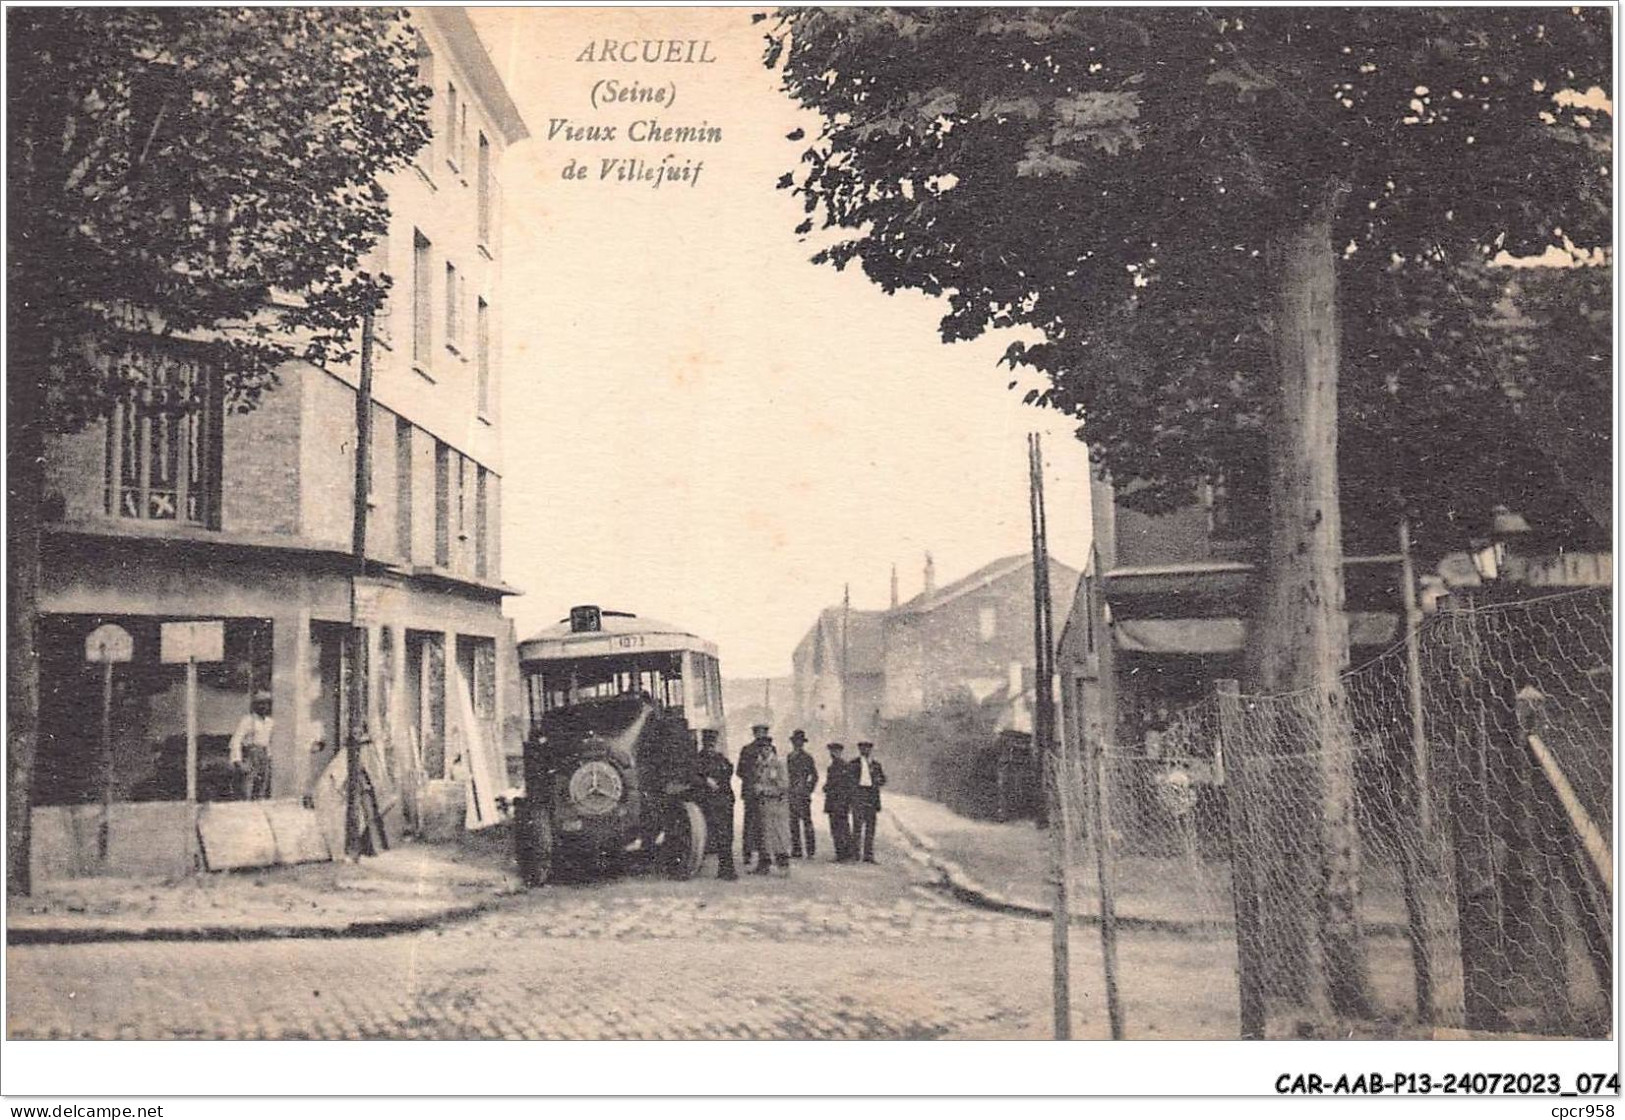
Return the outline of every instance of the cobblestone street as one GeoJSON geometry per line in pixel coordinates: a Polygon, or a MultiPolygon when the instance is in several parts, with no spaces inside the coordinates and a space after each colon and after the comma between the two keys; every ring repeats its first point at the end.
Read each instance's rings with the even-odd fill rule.
{"type": "MultiPolygon", "coordinates": [[[[877,867],[797,863],[792,879],[746,877],[736,884],[634,878],[537,890],[472,921],[422,933],[370,939],[19,946],[8,949],[8,1024],[12,1038],[817,1039],[1044,1038],[1050,1033],[1050,937],[1048,924],[967,907],[942,895],[885,828],[877,867]]],[[[1099,1038],[1105,1030],[1093,936],[1083,929],[1074,934],[1076,1035],[1099,1038]]],[[[1184,1014],[1177,1035],[1223,1036],[1229,1028],[1221,1007],[1207,1024],[1184,1014]]]]}

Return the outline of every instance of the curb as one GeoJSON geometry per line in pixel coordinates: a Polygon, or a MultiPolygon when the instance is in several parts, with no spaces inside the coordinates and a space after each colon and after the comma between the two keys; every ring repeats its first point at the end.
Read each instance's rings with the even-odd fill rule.
{"type": "MultiPolygon", "coordinates": [[[[1054,915],[1053,908],[1012,900],[981,885],[956,863],[937,855],[934,842],[910,826],[893,807],[888,814],[910,848],[911,857],[935,871],[940,878],[940,886],[958,901],[978,908],[1036,920],[1051,921],[1054,915]]],[[[1120,915],[1113,922],[1117,928],[1195,937],[1208,935],[1212,932],[1233,932],[1234,922],[1221,920],[1199,921],[1120,915]]],[[[1403,925],[1381,921],[1367,921],[1362,924],[1368,933],[1380,936],[1405,937],[1409,933],[1403,925]]],[[[1071,926],[1100,927],[1100,914],[1074,913],[1070,922],[1071,926]]]]}
{"type": "Polygon", "coordinates": [[[354,921],[342,924],[318,925],[287,925],[118,928],[106,926],[45,926],[30,928],[7,928],[7,946],[61,945],[142,942],[220,942],[270,940],[323,940],[379,938],[424,931],[472,919],[500,906],[508,899],[525,893],[521,889],[506,891],[486,901],[407,918],[354,921]]]}
{"type": "Polygon", "coordinates": [[[1049,920],[1052,916],[1052,910],[1014,901],[984,887],[968,875],[958,864],[938,856],[933,842],[908,824],[894,808],[888,815],[910,848],[911,857],[936,872],[942,887],[958,901],[983,909],[1029,918],[1049,920]]]}

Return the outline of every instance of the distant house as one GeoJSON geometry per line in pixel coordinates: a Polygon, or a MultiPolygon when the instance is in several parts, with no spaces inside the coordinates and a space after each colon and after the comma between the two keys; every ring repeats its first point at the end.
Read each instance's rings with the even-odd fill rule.
{"type": "Polygon", "coordinates": [[[850,610],[839,606],[824,609],[794,651],[792,684],[794,721],[816,744],[848,737],[856,740],[877,732],[885,691],[885,611],[850,610]]]}
{"type": "MultiPolygon", "coordinates": [[[[826,607],[797,648],[794,658],[794,687],[797,717],[814,738],[874,736],[884,723],[909,719],[954,700],[1001,706],[1001,724],[1015,727],[1028,718],[1033,694],[1033,567],[1031,557],[1024,554],[998,559],[938,589],[932,560],[927,556],[923,590],[913,598],[882,611],[826,607]]],[[[1052,561],[1050,579],[1053,599],[1060,611],[1071,602],[1080,574],[1064,564],[1052,561]]]]}
{"type": "MultiPolygon", "coordinates": [[[[951,697],[967,695],[979,704],[995,697],[1018,705],[1032,691],[1034,654],[1033,565],[1030,555],[1023,554],[999,559],[940,589],[930,588],[885,615],[885,691],[881,714],[888,719],[903,718],[934,707],[951,697]]],[[[1071,601],[1080,573],[1052,560],[1050,575],[1051,597],[1061,610],[1071,601]]]]}

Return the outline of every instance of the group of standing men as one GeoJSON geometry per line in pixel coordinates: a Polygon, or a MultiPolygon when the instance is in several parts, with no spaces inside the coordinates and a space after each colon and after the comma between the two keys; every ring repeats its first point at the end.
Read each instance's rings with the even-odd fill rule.
{"type": "MultiPolygon", "coordinates": [[[[737,769],[744,806],[742,860],[747,869],[755,856],[754,874],[767,875],[776,866],[788,877],[791,859],[813,858],[817,850],[811,803],[820,778],[816,762],[805,748],[807,737],[800,728],[791,735],[792,750],[782,758],[765,723],[752,727],[753,740],[741,750],[737,769]]],[[[880,760],[873,758],[873,742],[858,742],[858,757],[846,760],[842,743],[829,743],[830,758],[824,780],[824,809],[835,851],[835,862],[874,862],[874,832],[886,778],[880,760]]],[[[709,793],[707,815],[719,860],[718,878],[737,879],[732,850],[734,767],[719,748],[705,752],[700,761],[700,776],[709,793]]]]}

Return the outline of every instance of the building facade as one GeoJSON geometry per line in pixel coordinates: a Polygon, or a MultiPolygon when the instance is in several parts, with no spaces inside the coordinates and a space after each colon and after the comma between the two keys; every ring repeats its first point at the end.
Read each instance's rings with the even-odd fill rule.
{"type": "MultiPolygon", "coordinates": [[[[1086,726],[1124,752],[1156,748],[1158,734],[1173,714],[1211,694],[1216,680],[1242,678],[1246,622],[1252,608],[1255,569],[1250,557],[1264,516],[1261,502],[1203,485],[1190,504],[1167,514],[1149,515],[1126,506],[1109,478],[1098,474],[1091,486],[1094,549],[1085,579],[1073,598],[1061,638],[1057,666],[1062,679],[1063,729],[1081,746],[1086,726]]],[[[1345,607],[1355,662],[1386,648],[1400,635],[1400,557],[1396,551],[1379,551],[1381,534],[1346,524],[1345,607]]]]}
{"type": "MultiPolygon", "coordinates": [[[[1108,477],[1097,477],[1092,484],[1094,553],[1063,630],[1058,660],[1067,730],[1081,746],[1088,728],[1123,752],[1152,752],[1170,716],[1212,694],[1216,680],[1243,678],[1246,622],[1254,606],[1255,568],[1249,557],[1263,528],[1263,504],[1203,486],[1189,506],[1156,517],[1126,507],[1108,477]]],[[[1479,594],[1503,602],[1554,588],[1612,585],[1612,562],[1606,527],[1589,519],[1581,502],[1562,488],[1553,488],[1540,511],[1527,517],[1501,508],[1483,528],[1483,557],[1455,551],[1417,569],[1416,609],[1429,613],[1443,597],[1481,584],[1476,568],[1499,569],[1493,595],[1479,594]]],[[[1404,633],[1403,557],[1398,523],[1375,524],[1367,517],[1345,515],[1344,589],[1352,665],[1360,665],[1390,648],[1404,633]]]]}
{"type": "MultiPolygon", "coordinates": [[[[954,701],[1002,707],[1007,723],[1018,724],[1029,716],[1034,683],[1033,563],[1026,554],[1002,558],[940,588],[935,585],[934,564],[927,558],[922,592],[883,611],[859,611],[835,607],[824,609],[794,654],[795,711],[811,735],[859,738],[878,735],[883,725],[910,719],[954,701]]],[[[1052,597],[1059,611],[1071,602],[1079,576],[1074,569],[1052,560],[1050,578],[1052,597]]]]}
{"type": "Polygon", "coordinates": [[[833,607],[824,609],[794,651],[792,683],[794,720],[816,743],[871,737],[877,728],[884,695],[884,612],[833,607]]]}
{"type": "MultiPolygon", "coordinates": [[[[200,379],[206,404],[194,416],[168,417],[133,400],[79,433],[57,439],[48,450],[48,522],[42,594],[42,722],[35,805],[65,808],[101,799],[106,784],[119,803],[171,803],[187,797],[185,667],[166,649],[175,621],[217,622],[220,647],[196,668],[197,799],[228,800],[236,795],[227,757],[229,740],[256,692],[272,695],[270,792],[274,800],[312,800],[347,738],[345,638],[353,616],[367,633],[368,769],[383,813],[413,823],[430,784],[461,779],[474,738],[498,745],[512,704],[512,632],[500,609],[511,589],[501,579],[500,317],[502,313],[499,172],[504,151],[528,132],[464,11],[436,7],[416,12],[422,81],[433,88],[433,142],[387,182],[392,218],[369,266],[392,276],[391,297],[376,318],[365,572],[352,586],[359,365],[326,369],[290,362],[253,412],[235,413],[219,398],[217,374],[173,353],[152,356],[166,376],[200,379]],[[131,636],[132,659],[114,667],[112,763],[103,764],[97,722],[100,668],[86,663],[86,637],[108,623],[131,636]]],[[[52,821],[38,832],[50,844],[52,821]]]]}

